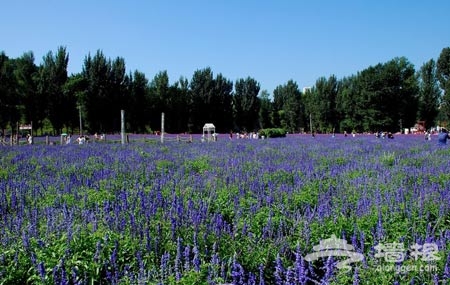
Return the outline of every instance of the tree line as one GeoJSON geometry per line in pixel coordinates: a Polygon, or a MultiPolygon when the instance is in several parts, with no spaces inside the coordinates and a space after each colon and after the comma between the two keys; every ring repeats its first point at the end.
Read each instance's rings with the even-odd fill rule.
{"type": "Polygon", "coordinates": [[[256,131],[262,128],[283,128],[289,132],[313,131],[318,132],[366,132],[382,130],[396,132],[403,128],[413,126],[418,120],[425,121],[428,128],[437,124],[445,125],[450,117],[450,48],[443,48],[436,62],[433,58],[422,65],[418,71],[405,57],[395,58],[387,62],[371,66],[350,76],[339,79],[334,75],[318,78],[314,86],[302,91],[293,79],[273,89],[272,97],[267,90],[262,90],[259,82],[251,77],[238,79],[233,82],[220,73],[216,74],[208,67],[195,71],[191,79],[182,77],[170,85],[167,71],[161,71],[150,80],[140,71],[127,72],[124,58],[118,57],[114,59],[107,58],[101,50],[85,57],[81,72],[69,75],[67,69],[70,56],[65,47],[58,47],[56,52],[47,52],[40,65],[36,65],[33,52],[27,52],[17,58],[9,58],[4,51],[0,53],[0,127],[3,131],[15,128],[16,124],[33,122],[34,129],[41,133],[50,132],[55,134],[78,131],[80,116],[83,123],[83,128],[91,132],[113,133],[120,131],[120,110],[126,110],[127,132],[147,133],[159,130],[161,112],[166,113],[165,130],[170,133],[199,133],[205,123],[214,123],[219,132],[240,131],[256,131]]]}

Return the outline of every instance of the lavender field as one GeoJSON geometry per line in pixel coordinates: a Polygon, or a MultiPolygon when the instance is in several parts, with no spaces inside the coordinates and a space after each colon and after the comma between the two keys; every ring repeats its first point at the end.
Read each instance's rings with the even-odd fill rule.
{"type": "Polygon", "coordinates": [[[344,137],[316,136],[291,136],[286,138],[263,140],[230,140],[223,138],[214,143],[148,142],[135,142],[125,145],[114,143],[95,143],[83,145],[32,145],[0,147],[0,284],[266,284],[447,284],[450,273],[450,146],[437,146],[436,139],[426,142],[422,136],[409,135],[384,140],[370,136],[344,137]],[[353,254],[363,258],[342,269],[337,266],[345,258],[327,250],[328,256],[309,260],[319,242],[334,236],[351,244],[353,254]]]}

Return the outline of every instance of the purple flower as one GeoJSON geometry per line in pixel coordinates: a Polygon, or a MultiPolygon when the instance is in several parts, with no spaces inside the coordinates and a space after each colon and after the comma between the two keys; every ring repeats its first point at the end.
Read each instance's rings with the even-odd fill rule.
{"type": "Polygon", "coordinates": [[[294,265],[296,277],[296,280],[301,284],[306,284],[307,278],[307,274],[305,266],[305,262],[304,262],[303,258],[300,253],[300,248],[298,244],[295,253],[295,261],[294,265]]]}
{"type": "Polygon", "coordinates": [[[322,282],[323,282],[327,283],[331,278],[333,274],[334,270],[334,264],[335,264],[334,260],[332,256],[329,256],[326,261],[325,266],[324,265],[325,274],[322,280],[322,282]]]}
{"type": "Polygon", "coordinates": [[[184,252],[183,256],[184,254],[184,261],[185,261],[184,265],[184,269],[185,271],[189,271],[190,269],[190,247],[187,245],[185,248],[184,252]]]}
{"type": "Polygon", "coordinates": [[[360,280],[359,275],[358,268],[355,268],[353,278],[353,285],[358,285],[360,284],[360,280]]]}
{"type": "Polygon", "coordinates": [[[264,266],[261,264],[259,267],[259,285],[265,285],[264,278],[264,266]]]}
{"type": "Polygon", "coordinates": [[[41,261],[38,265],[38,272],[40,277],[42,281],[43,282],[44,282],[46,277],[46,273],[44,265],[43,261],[42,263],[41,261]]]}
{"type": "Polygon", "coordinates": [[[195,271],[200,272],[200,259],[199,252],[197,246],[194,246],[193,251],[194,256],[193,259],[193,263],[192,261],[195,271]]]}
{"type": "Polygon", "coordinates": [[[443,275],[444,279],[449,280],[450,280],[450,252],[447,256],[447,257],[444,269],[444,273],[443,275]]]}
{"type": "Polygon", "coordinates": [[[178,282],[181,278],[181,274],[180,269],[182,262],[181,258],[182,252],[182,244],[181,239],[179,236],[177,239],[177,247],[176,252],[174,269],[175,271],[175,277],[178,282]]]}
{"type": "Polygon", "coordinates": [[[275,262],[275,274],[274,272],[275,280],[275,284],[279,285],[283,285],[284,274],[285,270],[283,267],[281,259],[279,254],[278,253],[275,262]]]}
{"type": "Polygon", "coordinates": [[[164,282],[168,277],[170,273],[169,262],[170,258],[170,254],[167,252],[165,252],[161,258],[160,273],[161,271],[161,281],[164,282]]]}
{"type": "Polygon", "coordinates": [[[244,272],[242,267],[236,260],[236,255],[234,255],[231,271],[231,273],[233,284],[240,285],[244,285],[244,272]]]}
{"type": "Polygon", "coordinates": [[[433,278],[434,285],[439,285],[439,278],[437,274],[435,274],[434,273],[433,278]]]}
{"type": "Polygon", "coordinates": [[[99,263],[100,262],[101,254],[101,242],[99,241],[97,241],[96,245],[96,249],[94,257],[94,261],[95,263],[99,263]]]}

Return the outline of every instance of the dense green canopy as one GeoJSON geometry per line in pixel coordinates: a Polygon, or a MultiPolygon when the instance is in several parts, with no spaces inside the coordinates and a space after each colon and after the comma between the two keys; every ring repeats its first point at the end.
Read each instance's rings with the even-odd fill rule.
{"type": "Polygon", "coordinates": [[[0,130],[14,129],[17,123],[32,123],[39,133],[78,132],[80,118],[84,129],[92,133],[97,132],[113,133],[120,131],[120,110],[126,110],[127,131],[140,133],[158,131],[161,125],[160,114],[165,113],[165,131],[172,133],[191,132],[199,133],[205,122],[215,123],[218,132],[241,131],[255,131],[262,128],[283,128],[289,132],[313,131],[318,132],[370,132],[382,130],[396,132],[403,128],[412,127],[418,121],[425,121],[427,128],[440,124],[445,126],[450,116],[450,48],[444,48],[437,60],[431,59],[417,70],[405,57],[396,58],[384,63],[378,63],[341,79],[331,76],[318,78],[314,86],[302,92],[296,82],[291,79],[275,88],[271,97],[269,91],[261,89],[260,82],[250,77],[237,79],[234,83],[220,73],[216,74],[208,67],[195,71],[191,80],[182,77],[171,86],[167,71],[160,71],[151,81],[140,71],[127,72],[124,58],[109,59],[100,51],[86,56],[80,73],[68,75],[67,69],[69,54],[64,47],[59,47],[55,53],[49,51],[40,65],[36,65],[33,53],[28,51],[18,58],[9,58],[5,52],[0,52],[0,130]]]}

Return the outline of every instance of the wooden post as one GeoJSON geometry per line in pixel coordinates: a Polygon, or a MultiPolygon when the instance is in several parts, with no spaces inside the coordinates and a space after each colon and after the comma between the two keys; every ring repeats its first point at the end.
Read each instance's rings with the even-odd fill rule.
{"type": "Polygon", "coordinates": [[[47,146],[48,144],[49,146],[49,137],[47,134],[45,142],[47,146]]]}
{"type": "Polygon", "coordinates": [[[33,123],[32,120],[30,124],[31,126],[30,134],[31,136],[31,144],[34,144],[33,128],[33,123]]]}
{"type": "Polygon", "coordinates": [[[161,135],[160,133],[161,137],[161,143],[164,143],[164,113],[165,112],[161,113],[161,135]]]}
{"type": "Polygon", "coordinates": [[[124,144],[125,144],[126,137],[125,136],[125,114],[124,110],[121,110],[121,143],[124,144]]]}
{"type": "Polygon", "coordinates": [[[81,105],[78,105],[79,113],[79,124],[80,138],[83,134],[82,123],[82,116],[81,109],[81,105]]]}
{"type": "Polygon", "coordinates": [[[19,133],[20,131],[19,124],[17,121],[16,134],[16,144],[19,145],[19,133]]]}

